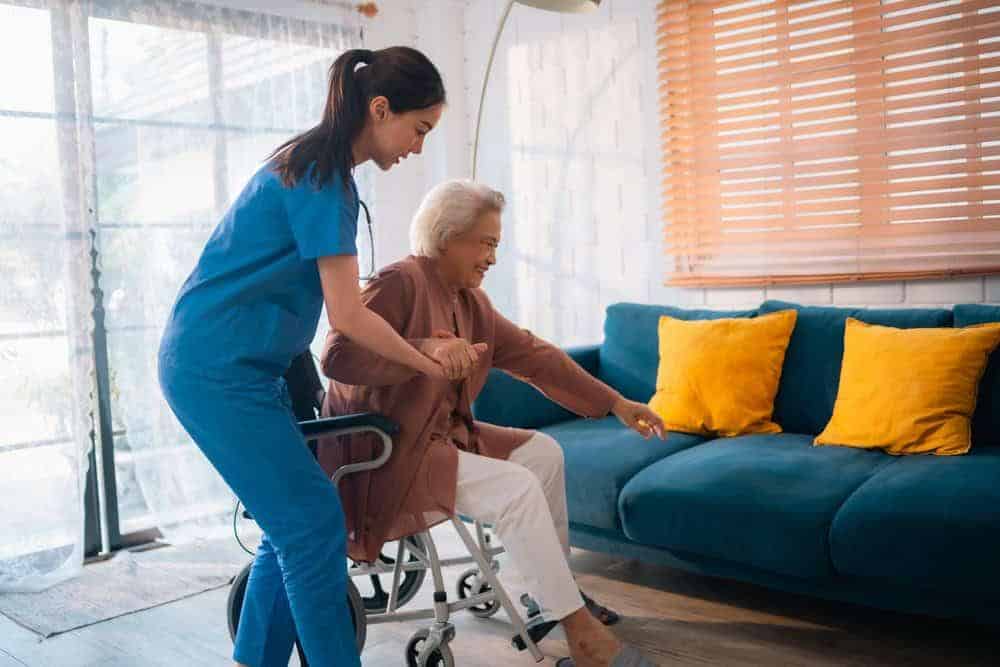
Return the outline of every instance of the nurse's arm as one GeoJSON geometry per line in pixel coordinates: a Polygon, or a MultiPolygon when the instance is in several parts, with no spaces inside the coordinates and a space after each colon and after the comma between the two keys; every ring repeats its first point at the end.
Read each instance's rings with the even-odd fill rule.
{"type": "Polygon", "coordinates": [[[407,366],[432,377],[445,378],[443,367],[417,350],[400,336],[387,321],[365,306],[361,297],[357,259],[355,255],[334,255],[317,258],[321,283],[330,326],[359,345],[387,359],[407,366]]]}
{"type": "MultiPolygon", "coordinates": [[[[323,374],[327,377],[342,383],[351,385],[384,386],[403,383],[417,376],[419,372],[403,364],[393,362],[356,343],[332,327],[327,335],[320,361],[323,374]]],[[[362,302],[367,308],[383,318],[395,330],[402,335],[407,331],[415,293],[415,288],[411,278],[403,271],[388,266],[367,284],[361,295],[362,302]]],[[[408,343],[422,352],[429,354],[424,346],[431,342],[427,339],[404,338],[408,343]]]]}

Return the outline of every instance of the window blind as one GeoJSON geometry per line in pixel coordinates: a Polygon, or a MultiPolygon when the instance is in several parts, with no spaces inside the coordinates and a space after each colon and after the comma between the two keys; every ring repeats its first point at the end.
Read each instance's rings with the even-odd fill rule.
{"type": "Polygon", "coordinates": [[[995,0],[885,0],[791,2],[780,0],[741,2],[664,0],[658,4],[657,21],[660,124],[663,167],[662,195],[668,285],[704,286],[877,280],[1000,272],[1000,8],[995,0]]]}

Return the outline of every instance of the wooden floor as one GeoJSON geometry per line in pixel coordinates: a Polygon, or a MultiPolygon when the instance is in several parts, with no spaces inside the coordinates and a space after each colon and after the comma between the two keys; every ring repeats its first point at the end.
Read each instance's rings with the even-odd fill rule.
{"type": "MultiPolygon", "coordinates": [[[[621,637],[646,649],[661,665],[788,666],[859,665],[937,666],[1000,665],[1000,631],[872,610],[775,592],[748,585],[703,577],[588,552],[575,551],[571,562],[585,590],[626,616],[616,628],[621,637]]],[[[223,619],[227,590],[220,589],[43,640],[0,615],[0,667],[156,666],[185,667],[229,665],[231,646],[223,619]]],[[[509,645],[510,631],[503,613],[484,621],[462,613],[453,618],[458,631],[452,646],[458,667],[490,667],[534,664],[528,655],[515,652],[509,645]]],[[[363,663],[372,667],[395,667],[404,664],[402,651],[407,639],[422,623],[370,626],[363,663]]],[[[558,630],[542,643],[548,666],[567,652],[558,630]]],[[[449,529],[436,529],[437,541],[445,556],[460,553],[449,529]]],[[[522,590],[520,579],[509,565],[500,570],[514,596],[522,590]]],[[[432,588],[429,576],[418,597],[405,608],[429,606],[432,588]]],[[[463,568],[455,566],[445,571],[450,593],[463,568]]]]}

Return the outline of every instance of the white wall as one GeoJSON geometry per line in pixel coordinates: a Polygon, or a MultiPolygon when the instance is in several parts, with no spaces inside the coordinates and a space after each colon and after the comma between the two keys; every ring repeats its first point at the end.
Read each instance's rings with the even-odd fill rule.
{"type": "MultiPolygon", "coordinates": [[[[879,306],[949,305],[960,302],[1000,301],[1000,278],[759,289],[676,289],[661,285],[665,271],[657,197],[658,163],[654,0],[604,0],[599,11],[585,15],[560,15],[515,5],[507,24],[490,79],[480,144],[479,179],[505,192],[509,203],[499,261],[484,285],[499,308],[511,318],[559,345],[600,341],[605,306],[618,300],[716,307],[756,306],[767,297],[807,303],[879,306]]],[[[468,175],[480,88],[491,42],[506,0],[395,0],[379,4],[383,11],[370,34],[373,47],[404,42],[425,50],[442,71],[451,102],[440,127],[428,138],[423,159],[411,160],[377,180],[379,204],[379,261],[390,261],[406,253],[406,225],[424,190],[442,178],[468,175]]]]}
{"type": "MultiPolygon", "coordinates": [[[[586,15],[560,15],[515,5],[502,38],[490,83],[483,122],[479,179],[507,192],[510,206],[506,215],[501,259],[485,285],[500,309],[519,322],[560,345],[600,340],[605,306],[618,300],[690,303],[689,294],[663,290],[654,276],[662,264],[659,227],[655,214],[656,166],[654,152],[647,149],[647,138],[656,136],[654,97],[654,47],[641,2],[608,2],[597,12],[586,15]]],[[[488,49],[505,3],[486,1],[470,2],[465,21],[466,76],[470,82],[470,112],[476,108],[488,49]]]]}
{"type": "MultiPolygon", "coordinates": [[[[421,156],[412,156],[388,172],[376,174],[374,180],[376,204],[372,211],[374,220],[377,264],[383,265],[396,261],[409,253],[408,230],[410,219],[428,189],[442,180],[468,175],[469,154],[465,139],[467,118],[463,60],[464,2],[460,0],[391,0],[379,4],[380,12],[375,19],[366,23],[366,48],[377,49],[399,44],[419,48],[435,63],[442,75],[448,97],[448,106],[437,128],[428,136],[421,156]]],[[[365,169],[376,170],[375,166],[367,165],[365,169]]]]}

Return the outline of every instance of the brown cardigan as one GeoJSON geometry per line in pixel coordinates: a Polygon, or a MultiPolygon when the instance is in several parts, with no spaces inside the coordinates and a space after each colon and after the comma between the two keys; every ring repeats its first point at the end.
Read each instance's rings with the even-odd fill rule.
{"type": "MultiPolygon", "coordinates": [[[[500,427],[472,420],[471,405],[485,383],[490,367],[495,367],[529,383],[571,411],[590,418],[608,415],[620,394],[588,374],[558,348],[519,328],[497,312],[482,289],[450,289],[439,276],[433,259],[412,256],[383,269],[363,292],[365,305],[382,316],[402,336],[414,344],[439,330],[452,331],[472,343],[485,342],[489,347],[470,377],[459,383],[429,377],[378,356],[333,331],[328,334],[321,364],[325,375],[332,379],[324,408],[325,415],[372,411],[385,415],[401,425],[390,460],[379,470],[348,475],[341,481],[340,490],[347,523],[349,556],[356,561],[374,562],[384,543],[428,528],[454,514],[458,456],[456,448],[503,460],[533,435],[528,430],[500,427]]],[[[380,445],[371,435],[352,435],[320,443],[319,460],[328,474],[345,463],[372,458],[380,445]]]]}

